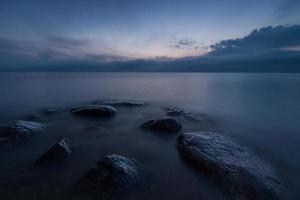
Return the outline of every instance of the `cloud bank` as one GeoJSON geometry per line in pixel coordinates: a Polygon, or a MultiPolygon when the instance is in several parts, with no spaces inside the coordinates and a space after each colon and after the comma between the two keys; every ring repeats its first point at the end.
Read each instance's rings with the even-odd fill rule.
{"type": "MultiPolygon", "coordinates": [[[[5,39],[0,39],[0,70],[3,71],[160,71],[213,72],[223,71],[254,72],[266,72],[270,71],[281,72],[300,72],[300,25],[287,26],[265,27],[258,30],[254,30],[248,35],[242,38],[224,40],[210,46],[211,51],[207,54],[203,56],[186,57],[177,59],[165,58],[143,59],[134,59],[121,56],[102,53],[95,54],[88,51],[91,42],[86,40],[78,40],[73,38],[53,37],[48,37],[44,42],[35,42],[5,39]]],[[[171,44],[173,48],[195,48],[199,46],[196,40],[186,39],[177,39],[171,44]]]]}
{"type": "Polygon", "coordinates": [[[81,63],[83,65],[99,64],[103,64],[108,63],[114,61],[119,61],[128,60],[128,58],[116,55],[107,54],[101,53],[95,53],[90,50],[91,46],[90,45],[91,42],[87,40],[81,40],[70,38],[61,37],[55,36],[56,37],[51,36],[40,42],[28,41],[0,38],[0,69],[2,71],[19,69],[21,68],[25,70],[37,69],[44,70],[46,65],[47,69],[51,66],[58,70],[55,65],[63,66],[61,65],[72,65],[77,63],[81,63]]]}
{"type": "Polygon", "coordinates": [[[218,43],[210,46],[213,51],[209,54],[212,55],[226,56],[230,55],[235,56],[246,55],[251,56],[271,53],[275,51],[280,51],[287,48],[300,45],[300,25],[296,25],[292,26],[281,26],[273,27],[271,26],[259,29],[260,30],[254,30],[247,36],[243,38],[227,40],[224,40],[218,43]]]}

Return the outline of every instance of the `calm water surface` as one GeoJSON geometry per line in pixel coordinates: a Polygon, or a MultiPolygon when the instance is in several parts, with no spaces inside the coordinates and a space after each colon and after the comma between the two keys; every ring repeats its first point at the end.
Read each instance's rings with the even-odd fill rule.
{"type": "Polygon", "coordinates": [[[214,130],[230,136],[243,145],[248,147],[263,159],[272,164],[282,179],[287,189],[288,199],[298,199],[300,195],[300,115],[300,74],[277,74],[201,73],[22,73],[0,73],[0,122],[5,122],[16,119],[23,119],[44,107],[68,108],[101,99],[123,99],[142,100],[150,103],[149,107],[129,109],[121,108],[113,120],[101,121],[101,129],[96,131],[86,131],[86,126],[100,124],[97,121],[73,118],[68,112],[60,115],[40,119],[49,127],[45,134],[20,144],[0,149],[1,162],[0,167],[0,195],[6,199],[58,199],[63,195],[71,199],[77,198],[68,194],[68,189],[78,178],[104,155],[111,153],[117,153],[130,157],[134,157],[147,167],[152,175],[152,184],[147,191],[137,195],[139,200],[141,195],[151,199],[223,199],[221,192],[211,181],[189,168],[178,156],[175,144],[176,136],[162,136],[146,133],[137,128],[141,123],[150,118],[164,115],[163,106],[176,106],[203,113],[211,117],[216,123],[210,126],[202,126],[183,120],[184,126],[183,132],[202,130],[214,130]],[[64,136],[69,137],[74,148],[74,153],[68,164],[56,169],[35,170],[31,164],[58,139],[64,136]]]}

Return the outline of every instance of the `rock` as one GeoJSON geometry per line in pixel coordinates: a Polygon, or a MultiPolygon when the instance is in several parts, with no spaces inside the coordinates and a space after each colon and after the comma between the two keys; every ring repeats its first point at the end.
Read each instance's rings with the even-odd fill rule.
{"type": "Polygon", "coordinates": [[[57,143],[53,146],[42,156],[37,160],[36,164],[45,164],[64,159],[72,153],[72,149],[68,142],[69,141],[65,138],[63,138],[57,143]]]}
{"type": "Polygon", "coordinates": [[[52,108],[43,108],[41,111],[42,114],[47,115],[51,115],[58,114],[60,111],[56,109],[52,108]]]}
{"type": "Polygon", "coordinates": [[[213,177],[234,199],[281,199],[283,188],[273,168],[265,162],[260,159],[253,154],[249,152],[249,150],[238,145],[228,138],[219,134],[210,132],[198,132],[194,133],[186,133],[179,136],[177,140],[177,146],[181,156],[196,168],[209,176],[213,177]]]}
{"type": "Polygon", "coordinates": [[[88,105],[84,106],[77,108],[71,110],[71,113],[75,115],[89,116],[92,117],[111,117],[115,114],[116,110],[116,109],[111,106],[107,105],[88,105]]]}
{"type": "Polygon", "coordinates": [[[112,154],[114,155],[109,155],[104,157],[101,161],[96,164],[96,166],[89,171],[85,175],[83,180],[86,184],[100,192],[106,192],[118,190],[129,189],[137,186],[141,183],[141,179],[142,167],[136,160],[127,158],[123,156],[112,154]]]}
{"type": "Polygon", "coordinates": [[[193,121],[204,122],[211,122],[211,121],[207,116],[207,115],[200,113],[198,113],[190,111],[175,107],[168,107],[170,108],[165,108],[167,116],[182,116],[189,120],[193,121]]]}
{"type": "Polygon", "coordinates": [[[180,116],[185,114],[185,113],[182,109],[176,108],[172,108],[174,107],[170,108],[166,108],[166,110],[165,108],[167,115],[172,116],[180,116]]]}
{"type": "Polygon", "coordinates": [[[31,121],[27,121],[17,120],[0,126],[0,141],[4,141],[13,139],[17,139],[20,137],[24,137],[29,136],[42,131],[46,126],[43,124],[36,122],[31,121]]]}
{"type": "Polygon", "coordinates": [[[145,106],[145,103],[141,101],[127,100],[103,100],[101,101],[97,101],[96,104],[101,104],[106,105],[117,106],[134,107],[145,106]]]}
{"type": "Polygon", "coordinates": [[[148,121],[141,125],[141,128],[150,130],[154,131],[169,132],[177,132],[181,130],[182,129],[182,125],[174,118],[170,117],[161,117],[163,118],[153,119],[148,121]]]}

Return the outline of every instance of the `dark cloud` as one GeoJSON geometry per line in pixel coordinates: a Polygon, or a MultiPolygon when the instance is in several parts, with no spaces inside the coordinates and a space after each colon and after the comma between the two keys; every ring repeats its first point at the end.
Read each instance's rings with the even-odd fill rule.
{"type": "Polygon", "coordinates": [[[281,51],[285,48],[296,46],[300,45],[300,25],[295,25],[291,26],[281,26],[273,27],[271,26],[262,28],[258,30],[254,30],[247,36],[243,38],[234,39],[219,41],[221,42],[211,45],[212,51],[209,55],[226,56],[241,56],[245,55],[250,56],[266,54],[277,51],[281,51]]]}
{"type": "Polygon", "coordinates": [[[184,39],[180,39],[176,41],[177,44],[183,46],[192,46],[197,43],[196,42],[195,40],[191,40],[191,39],[186,38],[184,39]]]}
{"type": "Polygon", "coordinates": [[[107,62],[122,61],[131,60],[127,58],[128,57],[113,55],[97,54],[88,54],[84,57],[87,59],[95,61],[107,62]]]}
{"type": "Polygon", "coordinates": [[[258,30],[254,30],[248,35],[242,38],[224,40],[212,45],[208,47],[203,46],[203,48],[212,49],[209,53],[203,56],[187,57],[174,60],[171,60],[163,65],[165,71],[212,72],[291,72],[300,72],[300,25],[295,25],[291,26],[279,26],[273,27],[271,26],[262,28],[258,30]]]}
{"type": "Polygon", "coordinates": [[[170,43],[169,47],[177,49],[193,49],[198,50],[196,49],[200,48],[199,44],[200,43],[195,40],[187,38],[183,38],[179,39],[175,37],[170,43]]]}
{"type": "Polygon", "coordinates": [[[248,35],[242,38],[232,39],[220,41],[220,42],[210,46],[211,50],[207,55],[199,57],[188,57],[175,60],[177,61],[172,61],[169,66],[173,66],[173,71],[187,71],[191,72],[195,71],[214,72],[222,71],[229,72],[235,71],[240,72],[300,72],[300,25],[294,25],[292,26],[279,26],[273,27],[271,26],[262,28],[258,30],[254,30],[248,35]]]}

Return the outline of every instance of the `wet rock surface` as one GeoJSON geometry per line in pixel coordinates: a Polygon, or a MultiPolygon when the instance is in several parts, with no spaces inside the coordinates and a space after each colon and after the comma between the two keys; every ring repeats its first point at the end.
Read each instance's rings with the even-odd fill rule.
{"type": "Polygon", "coordinates": [[[96,101],[96,104],[101,104],[106,105],[117,106],[132,107],[136,107],[145,106],[146,104],[145,102],[133,100],[99,100],[101,101],[96,101]]]}
{"type": "Polygon", "coordinates": [[[173,117],[177,116],[181,116],[189,120],[199,122],[212,123],[212,121],[207,115],[200,113],[194,112],[187,110],[175,107],[167,107],[169,108],[165,108],[166,114],[169,116],[173,116],[173,117]]]}
{"type": "Polygon", "coordinates": [[[227,192],[235,199],[281,199],[283,188],[274,170],[271,166],[254,155],[249,152],[249,150],[238,145],[228,138],[217,133],[209,132],[197,132],[193,133],[186,133],[179,136],[177,140],[177,145],[180,155],[198,170],[214,178],[224,189],[227,192]]]}
{"type": "Polygon", "coordinates": [[[0,126],[0,141],[5,141],[13,139],[16,139],[20,137],[24,137],[32,135],[36,133],[38,133],[45,129],[46,126],[44,124],[36,122],[30,121],[17,120],[0,126]]]}
{"type": "Polygon", "coordinates": [[[80,182],[81,189],[85,191],[93,191],[98,197],[100,196],[101,198],[118,195],[118,192],[129,192],[133,190],[139,186],[142,182],[142,176],[143,170],[142,165],[138,163],[135,159],[131,159],[120,155],[112,154],[105,157],[97,163],[95,167],[94,167],[86,173],[80,182]]]}
{"type": "Polygon", "coordinates": [[[111,117],[116,113],[116,109],[114,107],[107,105],[87,105],[77,108],[71,109],[71,113],[75,115],[85,116],[96,117],[111,117]]]}
{"type": "Polygon", "coordinates": [[[181,130],[182,129],[182,125],[179,123],[177,119],[170,117],[161,117],[163,118],[153,119],[148,121],[141,125],[140,127],[147,130],[163,132],[177,132],[181,130]]]}
{"type": "Polygon", "coordinates": [[[63,138],[53,146],[43,155],[37,160],[36,164],[40,165],[47,164],[62,160],[69,156],[72,152],[72,150],[71,146],[66,138],[63,138]]]}

